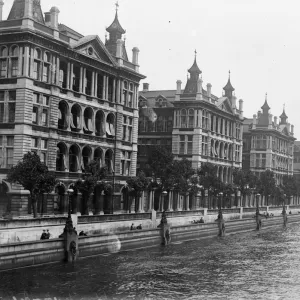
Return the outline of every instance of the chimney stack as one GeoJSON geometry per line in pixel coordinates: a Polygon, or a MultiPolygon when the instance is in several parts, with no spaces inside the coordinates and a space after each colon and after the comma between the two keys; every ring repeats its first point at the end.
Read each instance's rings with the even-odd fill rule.
{"type": "Polygon", "coordinates": [[[272,121],[272,116],[273,118],[272,114],[269,114],[268,117],[268,129],[272,129],[273,128],[272,121]]]}
{"type": "Polygon", "coordinates": [[[256,129],[257,119],[257,117],[255,113],[253,116],[253,122],[252,129],[256,129]]]}
{"type": "Polygon", "coordinates": [[[57,7],[53,7],[50,9],[51,19],[51,25],[54,29],[58,29],[58,15],[60,12],[58,8],[57,7]]]}
{"type": "Polygon", "coordinates": [[[289,134],[291,130],[290,129],[290,123],[287,123],[287,128],[289,134]]]}
{"type": "Polygon", "coordinates": [[[0,0],[0,21],[3,21],[3,7],[4,3],[3,0],[0,0]]]}
{"type": "Polygon", "coordinates": [[[294,125],[291,125],[291,134],[294,135],[294,125]]]}
{"type": "Polygon", "coordinates": [[[177,80],[176,83],[177,87],[175,97],[175,101],[180,101],[181,87],[182,82],[181,80],[177,80]]]}
{"type": "Polygon", "coordinates": [[[277,120],[278,120],[277,116],[274,116],[274,124],[275,128],[276,128],[278,124],[277,125],[277,120]]]}
{"type": "Polygon", "coordinates": [[[139,50],[137,47],[134,47],[132,50],[132,62],[135,66],[135,71],[139,72],[139,66],[138,62],[139,50]]]}
{"type": "Polygon", "coordinates": [[[149,83],[143,83],[143,92],[148,92],[149,90],[149,83]]]}
{"type": "Polygon", "coordinates": [[[50,27],[51,25],[51,13],[50,12],[46,12],[44,13],[45,19],[45,24],[50,27]]]}
{"type": "Polygon", "coordinates": [[[243,101],[241,98],[239,101],[239,105],[240,117],[243,117],[243,101]]]}
{"type": "Polygon", "coordinates": [[[118,39],[116,43],[117,43],[116,53],[116,57],[119,64],[119,65],[123,65],[123,40],[119,39],[118,39]]]}
{"type": "Polygon", "coordinates": [[[201,78],[199,80],[198,78],[197,85],[197,89],[196,100],[200,100],[204,99],[202,97],[202,84],[203,82],[201,78]]]}
{"type": "Polygon", "coordinates": [[[211,88],[212,86],[209,82],[207,85],[207,93],[208,101],[211,102],[211,88]]]}

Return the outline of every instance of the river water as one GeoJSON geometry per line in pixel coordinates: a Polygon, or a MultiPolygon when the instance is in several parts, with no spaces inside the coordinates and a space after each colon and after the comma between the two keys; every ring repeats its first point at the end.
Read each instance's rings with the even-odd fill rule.
{"type": "Polygon", "coordinates": [[[170,245],[164,248],[160,246],[104,256],[98,256],[79,260],[76,265],[54,264],[0,273],[0,299],[26,299],[46,298],[67,299],[193,299],[291,299],[300,299],[300,224],[289,224],[287,228],[279,228],[228,235],[224,238],[215,238],[204,240],[197,240],[170,245]]]}

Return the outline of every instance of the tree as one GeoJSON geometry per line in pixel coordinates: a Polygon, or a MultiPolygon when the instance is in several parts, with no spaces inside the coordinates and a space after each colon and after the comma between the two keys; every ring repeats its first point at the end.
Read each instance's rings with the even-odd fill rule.
{"type": "Polygon", "coordinates": [[[282,187],[283,191],[286,196],[289,202],[290,197],[296,195],[297,193],[297,184],[295,179],[293,176],[285,175],[282,179],[282,187]]]}
{"type": "Polygon", "coordinates": [[[48,170],[48,168],[45,164],[40,161],[40,157],[34,152],[29,152],[24,155],[22,160],[19,161],[17,165],[13,166],[9,171],[7,176],[7,180],[11,183],[17,183],[21,185],[24,189],[30,192],[31,203],[33,212],[35,219],[37,216],[37,200],[39,195],[46,193],[50,193],[53,189],[56,183],[56,180],[54,174],[48,170]]]}
{"type": "Polygon", "coordinates": [[[159,146],[155,146],[152,150],[148,162],[149,165],[153,176],[154,176],[154,180],[156,183],[159,178],[161,186],[165,186],[165,184],[169,176],[169,172],[168,172],[173,163],[174,159],[174,157],[171,151],[170,151],[165,147],[159,146]]]}
{"type": "Polygon", "coordinates": [[[267,170],[259,174],[261,175],[260,176],[259,179],[257,182],[256,189],[261,195],[266,197],[268,200],[268,196],[271,195],[274,190],[276,186],[276,184],[275,177],[273,172],[269,170],[267,170]]]}
{"type": "Polygon", "coordinates": [[[141,196],[143,191],[146,190],[149,184],[149,180],[145,175],[143,171],[140,171],[136,177],[131,177],[126,181],[128,186],[131,190],[134,196],[135,200],[135,208],[137,212],[138,206],[138,201],[141,196]]]}
{"type": "Polygon", "coordinates": [[[82,178],[78,179],[75,183],[75,187],[82,195],[83,204],[84,208],[84,214],[88,214],[89,212],[90,195],[93,193],[96,186],[98,184],[102,187],[104,191],[109,188],[108,185],[102,180],[107,176],[108,172],[107,167],[100,167],[99,162],[95,161],[91,161],[87,166],[85,170],[85,172],[82,176],[82,178]]]}

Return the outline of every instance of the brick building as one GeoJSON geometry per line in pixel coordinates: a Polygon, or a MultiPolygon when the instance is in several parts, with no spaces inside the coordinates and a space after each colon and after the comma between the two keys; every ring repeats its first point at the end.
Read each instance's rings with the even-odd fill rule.
{"type": "Polygon", "coordinates": [[[283,175],[293,175],[293,161],[294,153],[293,151],[295,138],[294,137],[294,126],[287,122],[288,118],[284,109],[280,116],[280,120],[278,123],[278,118],[269,113],[270,108],[267,102],[267,96],[264,105],[261,107],[262,111],[258,111],[257,115],[253,115],[253,119],[244,119],[243,141],[244,145],[243,150],[243,169],[254,171],[258,176],[260,172],[262,172],[268,169],[274,171],[277,184],[281,184],[283,175]]]}
{"type": "MultiPolygon", "coordinates": [[[[15,164],[29,151],[36,151],[51,170],[55,171],[59,184],[51,195],[45,195],[40,208],[46,213],[59,212],[66,212],[67,208],[66,190],[79,178],[89,162],[93,159],[98,161],[101,166],[107,165],[110,173],[108,180],[115,182],[114,210],[122,211],[126,209],[126,200],[121,191],[128,175],[134,176],[136,172],[138,113],[138,91],[139,81],[145,77],[139,73],[138,56],[139,52],[138,48],[133,48],[130,62],[122,35],[126,32],[119,23],[117,9],[113,22],[107,29],[109,37],[104,44],[97,35],[84,36],[70,28],[58,22],[59,10],[55,7],[43,14],[40,1],[26,0],[15,0],[7,20],[2,20],[2,1],[0,1],[0,124],[1,160],[0,173],[1,184],[0,199],[0,213],[4,211],[8,203],[14,215],[26,214],[28,209],[28,193],[17,186],[12,186],[5,180],[8,169],[15,164]]],[[[112,210],[110,201],[106,197],[96,213],[112,210]]],[[[97,188],[94,192],[94,202],[101,198],[100,192],[97,188]]]]}

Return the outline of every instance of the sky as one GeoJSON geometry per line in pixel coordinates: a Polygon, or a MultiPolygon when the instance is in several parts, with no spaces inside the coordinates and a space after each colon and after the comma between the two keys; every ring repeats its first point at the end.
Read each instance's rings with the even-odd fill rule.
{"type": "MultiPolygon", "coordinates": [[[[295,137],[300,139],[300,95],[298,95],[300,63],[300,0],[187,0],[183,1],[165,0],[119,0],[119,20],[126,33],[126,44],[128,56],[132,57],[132,48],[136,46],[140,49],[139,61],[141,73],[148,77],[140,83],[146,82],[150,84],[150,90],[159,90],[176,89],[176,81],[181,79],[183,89],[186,82],[187,71],[193,63],[196,49],[198,66],[202,71],[204,89],[207,83],[212,83],[212,93],[220,97],[228,78],[228,71],[231,70],[231,82],[235,89],[236,97],[244,100],[244,117],[252,118],[264,103],[266,94],[273,116],[281,115],[284,105],[289,122],[295,125],[295,137]]],[[[42,9],[45,13],[54,5],[60,9],[59,21],[84,35],[97,34],[101,40],[105,41],[105,28],[112,23],[115,13],[115,0],[41,0],[42,9]]],[[[3,18],[6,19],[12,6],[13,0],[4,0],[3,18]]]]}

